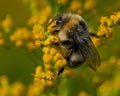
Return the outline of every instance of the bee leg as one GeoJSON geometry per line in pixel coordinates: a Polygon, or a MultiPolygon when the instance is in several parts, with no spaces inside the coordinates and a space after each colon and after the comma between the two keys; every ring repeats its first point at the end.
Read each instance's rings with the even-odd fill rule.
{"type": "Polygon", "coordinates": [[[58,76],[62,73],[63,73],[65,67],[63,67],[58,71],[57,76],[58,76]]]}
{"type": "Polygon", "coordinates": [[[89,35],[97,38],[104,38],[106,36],[102,35],[104,36],[99,36],[96,34],[92,32],[89,32],[89,35]]]}
{"type": "Polygon", "coordinates": [[[53,44],[57,46],[61,45],[60,44],[59,42],[54,42],[53,44]]]}

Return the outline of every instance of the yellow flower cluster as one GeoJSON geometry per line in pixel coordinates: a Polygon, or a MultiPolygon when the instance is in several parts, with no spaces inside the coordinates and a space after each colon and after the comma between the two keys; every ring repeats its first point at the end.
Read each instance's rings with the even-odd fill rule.
{"type": "Polygon", "coordinates": [[[28,21],[28,25],[33,25],[37,23],[41,24],[39,25],[44,25],[47,21],[50,16],[51,16],[52,12],[51,7],[49,5],[45,5],[44,8],[44,10],[42,10],[36,14],[32,15],[29,19],[28,21]]]}
{"type": "Polygon", "coordinates": [[[94,11],[95,10],[94,6],[95,8],[96,4],[95,0],[83,0],[85,1],[77,0],[72,0],[69,7],[69,11],[75,12],[76,13],[81,14],[86,11],[94,11]],[[84,11],[83,12],[83,10],[84,10],[84,11]]]}
{"type": "Polygon", "coordinates": [[[58,4],[62,4],[64,5],[69,1],[65,0],[57,0],[58,4]]]}
{"type": "MultiPolygon", "coordinates": [[[[67,62],[65,58],[63,56],[62,51],[59,45],[56,45],[54,44],[59,42],[59,38],[55,35],[51,34],[51,31],[56,30],[52,27],[56,25],[56,24],[57,23],[53,22],[47,27],[47,31],[44,31],[44,28],[40,25],[42,24],[38,24],[33,27],[33,33],[35,44],[36,45],[42,48],[43,54],[43,65],[44,65],[43,67],[39,66],[36,69],[34,76],[34,82],[37,83],[41,84],[42,81],[42,85],[39,85],[44,87],[43,89],[47,86],[53,86],[54,84],[54,80],[56,79],[57,73],[61,68],[67,64],[67,62]],[[38,42],[40,43],[35,43],[38,42]]],[[[72,73],[72,71],[69,71],[68,70],[64,73],[67,75],[63,75],[68,77],[70,76],[70,72],[72,73]]]]}
{"type": "Polygon", "coordinates": [[[10,33],[10,27],[13,26],[13,22],[10,16],[8,14],[2,22],[1,23],[2,28],[3,26],[4,31],[8,33],[9,31],[10,33]]]}
{"type": "Polygon", "coordinates": [[[113,96],[117,96],[118,93],[120,89],[120,81],[119,83],[120,79],[120,75],[119,77],[120,71],[120,58],[116,57],[117,56],[114,56],[110,57],[111,58],[107,61],[102,62],[101,66],[102,65],[101,69],[99,73],[102,73],[106,71],[104,70],[108,70],[106,72],[106,74],[110,74],[110,76],[113,72],[114,74],[114,78],[110,79],[109,78],[102,83],[99,87],[97,91],[98,91],[97,94],[98,92],[97,96],[108,96],[112,95],[113,96]],[[110,66],[107,66],[108,65],[110,66]],[[114,71],[115,70],[117,71],[114,71]]]}
{"type": "Polygon", "coordinates": [[[85,10],[88,11],[94,8],[96,4],[95,0],[85,0],[84,7],[85,10]]]}
{"type": "Polygon", "coordinates": [[[5,76],[1,76],[0,79],[0,96],[9,96],[7,95],[14,96],[19,96],[23,95],[25,88],[25,86],[20,82],[16,82],[10,85],[8,81],[8,78],[5,76]]]}
{"type": "Polygon", "coordinates": [[[119,24],[120,20],[120,12],[118,11],[119,12],[115,12],[111,15],[107,17],[108,16],[101,17],[100,22],[100,23],[97,34],[100,38],[101,36],[101,39],[96,39],[98,38],[93,39],[94,42],[96,46],[100,45],[100,44],[105,42],[105,41],[110,39],[112,36],[113,32],[113,28],[114,26],[119,24]]]}
{"type": "Polygon", "coordinates": [[[34,78],[34,85],[32,85],[30,89],[29,94],[33,94],[33,96],[36,94],[37,95],[41,95],[44,90],[47,90],[44,88],[49,87],[50,87],[54,85],[55,75],[54,73],[49,70],[50,71],[43,71],[42,67],[40,66],[38,66],[35,71],[34,78]]]}
{"type": "Polygon", "coordinates": [[[36,24],[33,28],[33,32],[32,30],[34,41],[35,41],[35,45],[38,47],[40,47],[43,43],[44,35],[43,31],[44,33],[44,31],[43,27],[39,24],[36,24]]]}
{"type": "Polygon", "coordinates": [[[44,47],[43,50],[44,54],[43,57],[44,65],[46,70],[53,70],[58,69],[55,71],[57,71],[67,64],[67,62],[63,56],[57,49],[48,47],[44,47]]]}
{"type": "Polygon", "coordinates": [[[4,38],[2,32],[0,32],[0,45],[3,45],[5,41],[4,42],[4,38]]]}
{"type": "Polygon", "coordinates": [[[48,45],[53,44],[59,42],[59,38],[56,36],[50,35],[52,36],[50,36],[44,41],[44,45],[48,45]]]}
{"type": "Polygon", "coordinates": [[[82,8],[82,2],[78,0],[73,0],[70,5],[69,10],[73,12],[76,12],[80,14],[82,13],[81,6],[82,8]]]}
{"type": "Polygon", "coordinates": [[[54,29],[50,26],[48,26],[48,32],[45,32],[43,26],[42,28],[41,24],[36,24],[33,28],[33,32],[32,30],[34,41],[35,41],[35,45],[38,47],[41,47],[43,44],[45,46],[56,43],[57,42],[59,42],[59,38],[57,36],[49,34],[51,31],[52,30],[54,29]]]}
{"type": "Polygon", "coordinates": [[[33,39],[32,34],[28,29],[24,28],[18,28],[15,32],[14,31],[12,35],[11,33],[10,40],[13,42],[15,42],[15,44],[17,47],[21,47],[25,42],[26,40],[27,42],[27,46],[31,48],[30,49],[34,48],[33,42],[32,39],[32,37],[33,39]]]}

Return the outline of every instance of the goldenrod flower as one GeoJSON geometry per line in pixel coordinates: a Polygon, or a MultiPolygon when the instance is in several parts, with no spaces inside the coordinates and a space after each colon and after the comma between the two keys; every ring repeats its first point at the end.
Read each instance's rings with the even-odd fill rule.
{"type": "Polygon", "coordinates": [[[33,32],[33,36],[35,43],[35,44],[38,48],[39,47],[43,44],[44,33],[43,35],[44,30],[42,26],[39,24],[38,24],[34,26],[33,29],[32,34],[33,32]]]}
{"type": "Polygon", "coordinates": [[[55,48],[51,48],[50,51],[50,53],[53,57],[57,52],[57,50],[55,48]]]}
{"type": "Polygon", "coordinates": [[[44,47],[43,50],[44,53],[49,53],[50,49],[49,47],[44,47]]]}
{"type": "Polygon", "coordinates": [[[63,77],[68,77],[68,78],[72,76],[74,73],[74,69],[70,68],[66,68],[68,69],[64,70],[63,75],[63,77]]]}
{"type": "Polygon", "coordinates": [[[49,24],[51,25],[47,25],[49,26],[47,28],[48,32],[52,32],[56,29],[55,25],[56,27],[56,22],[53,21],[52,23],[52,19],[50,19],[48,23],[49,24]]]}
{"type": "Polygon", "coordinates": [[[32,41],[28,41],[26,45],[29,50],[30,51],[31,51],[36,48],[35,45],[36,44],[32,41]]]}
{"type": "Polygon", "coordinates": [[[54,80],[55,78],[55,74],[49,70],[45,73],[46,77],[46,80],[54,80]]]}
{"type": "Polygon", "coordinates": [[[85,0],[84,9],[88,11],[89,10],[93,9],[96,4],[97,3],[93,0],[85,0]]]}
{"type": "Polygon", "coordinates": [[[34,15],[30,17],[28,21],[28,25],[33,25],[38,23],[39,19],[40,18],[36,15],[34,15]]]}
{"type": "MultiPolygon", "coordinates": [[[[12,35],[11,33],[10,40],[11,41],[16,43],[14,44],[18,47],[23,46],[23,43],[24,45],[26,40],[28,42],[32,40],[32,34],[28,29],[24,28],[20,28],[16,29],[13,33],[12,35]]],[[[27,44],[26,43],[26,45],[27,45],[27,44]]]]}
{"type": "Polygon", "coordinates": [[[22,95],[23,91],[24,93],[25,87],[21,82],[15,82],[11,87],[11,94],[14,96],[18,96],[22,95]]]}
{"type": "Polygon", "coordinates": [[[40,24],[36,24],[33,28],[33,35],[35,40],[42,40],[44,35],[43,34],[44,30],[42,26],[40,24]]]}
{"type": "Polygon", "coordinates": [[[40,11],[39,16],[39,22],[37,22],[41,25],[45,24],[50,16],[51,16],[52,12],[52,10],[50,6],[48,5],[44,7],[44,10],[40,11]]]}
{"type": "Polygon", "coordinates": [[[98,29],[97,35],[101,37],[101,39],[93,39],[93,43],[94,41],[96,46],[97,44],[97,46],[105,42],[106,41],[107,41],[112,37],[113,33],[113,28],[114,26],[119,24],[120,20],[120,12],[118,11],[119,12],[115,12],[111,15],[107,17],[108,16],[101,17],[100,21],[100,25],[98,29]]]}
{"type": "Polygon", "coordinates": [[[44,53],[43,58],[44,63],[51,63],[51,61],[53,57],[49,54],[45,54],[44,53]]]}
{"type": "Polygon", "coordinates": [[[57,0],[58,4],[62,4],[64,5],[69,1],[65,0],[57,0]]]}
{"type": "Polygon", "coordinates": [[[3,35],[1,31],[0,33],[0,45],[3,45],[5,41],[3,35]]]}
{"type": "Polygon", "coordinates": [[[77,95],[80,96],[89,96],[87,92],[83,91],[82,91],[77,95]]]}
{"type": "Polygon", "coordinates": [[[98,34],[97,32],[98,36],[102,36],[108,38],[112,36],[113,29],[109,27],[100,26],[99,29],[98,34]]]}
{"type": "Polygon", "coordinates": [[[54,86],[55,85],[54,81],[46,80],[47,85],[50,86],[54,86]]]}
{"type": "Polygon", "coordinates": [[[55,67],[60,69],[61,68],[67,64],[67,61],[64,59],[60,59],[56,61],[55,66],[55,67]]]}
{"type": "Polygon", "coordinates": [[[15,44],[17,47],[21,47],[23,44],[22,40],[16,40],[15,44]]]}
{"type": "Polygon", "coordinates": [[[77,0],[73,0],[70,5],[70,10],[75,11],[81,8],[82,4],[83,3],[77,0]]]}
{"type": "Polygon", "coordinates": [[[53,58],[54,63],[55,62],[59,59],[62,59],[63,57],[60,53],[56,53],[53,58]]]}
{"type": "Polygon", "coordinates": [[[49,63],[47,64],[48,63],[44,63],[44,66],[45,70],[51,70],[53,66],[49,63]]]}
{"type": "Polygon", "coordinates": [[[116,24],[120,22],[120,12],[118,11],[119,12],[114,12],[113,15],[110,15],[110,19],[112,20],[114,24],[116,24]]]}
{"type": "Polygon", "coordinates": [[[59,42],[59,38],[55,36],[52,36],[52,35],[48,37],[47,40],[44,41],[44,45],[48,45],[53,44],[57,42],[59,42]]]}
{"type": "Polygon", "coordinates": [[[5,32],[10,32],[10,27],[13,26],[13,22],[10,16],[8,14],[2,22],[1,23],[2,28],[3,27],[5,32]]]}

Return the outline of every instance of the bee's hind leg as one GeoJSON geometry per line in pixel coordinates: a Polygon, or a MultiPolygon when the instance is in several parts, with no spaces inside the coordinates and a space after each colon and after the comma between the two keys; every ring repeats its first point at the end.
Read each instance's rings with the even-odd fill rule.
{"type": "Polygon", "coordinates": [[[63,67],[58,71],[57,76],[60,76],[61,73],[63,73],[65,66],[63,67]]]}
{"type": "Polygon", "coordinates": [[[102,35],[104,36],[99,36],[96,34],[92,32],[89,32],[89,35],[93,37],[100,38],[104,38],[106,36],[102,35]]]}

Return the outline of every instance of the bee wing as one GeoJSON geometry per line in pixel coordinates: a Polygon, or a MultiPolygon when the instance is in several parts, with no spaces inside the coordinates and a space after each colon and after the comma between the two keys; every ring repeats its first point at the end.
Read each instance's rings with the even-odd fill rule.
{"type": "Polygon", "coordinates": [[[80,32],[75,32],[74,36],[73,39],[74,37],[74,42],[77,44],[82,55],[86,61],[89,66],[95,71],[96,71],[98,66],[100,66],[100,57],[91,39],[89,36],[88,32],[85,32],[84,34],[84,31],[82,35],[80,32]]]}

